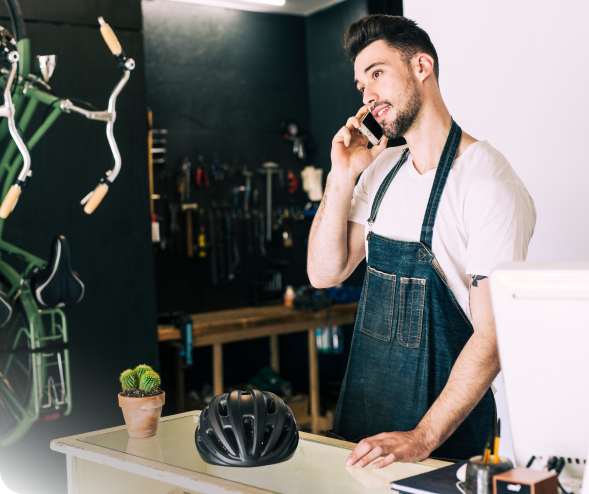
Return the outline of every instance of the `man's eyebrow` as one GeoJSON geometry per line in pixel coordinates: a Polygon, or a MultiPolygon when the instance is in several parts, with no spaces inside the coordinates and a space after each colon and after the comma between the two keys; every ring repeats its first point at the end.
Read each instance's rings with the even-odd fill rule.
{"type": "MultiPolygon", "coordinates": [[[[381,65],[385,65],[385,62],[379,62],[381,61],[377,62],[376,62],[370,65],[366,68],[365,67],[364,73],[367,73],[368,71],[376,66],[381,65]]],[[[355,82],[355,86],[358,87],[359,82],[357,79],[353,82],[355,82]]]]}

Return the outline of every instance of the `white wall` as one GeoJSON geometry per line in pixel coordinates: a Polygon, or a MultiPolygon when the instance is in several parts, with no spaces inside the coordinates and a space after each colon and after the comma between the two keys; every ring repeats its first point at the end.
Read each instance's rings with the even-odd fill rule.
{"type": "MultiPolygon", "coordinates": [[[[535,202],[538,216],[535,232],[529,248],[528,260],[589,260],[589,199],[589,158],[586,151],[589,132],[589,67],[588,46],[589,3],[578,0],[549,1],[545,0],[404,0],[404,15],[416,21],[430,36],[438,53],[440,64],[440,84],[443,97],[453,117],[462,128],[474,137],[488,141],[506,156],[527,187],[535,202]]],[[[504,434],[500,454],[509,456],[513,455],[502,376],[496,380],[498,413],[502,420],[504,434]]]]}
{"type": "Polygon", "coordinates": [[[404,0],[404,14],[417,22],[430,36],[438,53],[440,62],[440,84],[443,97],[453,117],[462,128],[474,137],[487,140],[506,156],[527,187],[535,202],[538,215],[536,229],[529,249],[528,260],[589,260],[589,178],[589,158],[586,151],[589,131],[589,35],[589,3],[577,0],[546,1],[492,0],[404,0]]]}

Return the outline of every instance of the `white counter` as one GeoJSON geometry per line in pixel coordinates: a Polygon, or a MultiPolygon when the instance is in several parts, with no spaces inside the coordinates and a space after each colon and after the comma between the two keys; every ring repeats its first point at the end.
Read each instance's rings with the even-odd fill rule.
{"type": "Polygon", "coordinates": [[[67,454],[68,494],[200,494],[257,493],[314,494],[391,493],[390,482],[445,466],[450,463],[430,459],[411,464],[397,463],[381,469],[346,467],[345,462],[354,444],[305,433],[300,434],[299,445],[293,459],[273,466],[250,468],[220,467],[206,464],[200,457],[196,449],[194,435],[200,412],[189,412],[161,419],[156,437],[148,439],[130,439],[125,426],[53,440],[50,449],[67,454]]]}

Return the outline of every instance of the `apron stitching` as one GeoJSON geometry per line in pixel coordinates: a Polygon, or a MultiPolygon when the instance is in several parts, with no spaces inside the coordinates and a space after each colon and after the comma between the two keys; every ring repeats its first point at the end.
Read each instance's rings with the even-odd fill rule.
{"type": "MultiPolygon", "coordinates": [[[[424,280],[424,282],[422,285],[422,299],[421,303],[419,320],[419,324],[418,328],[422,328],[422,321],[424,309],[425,297],[425,291],[426,281],[428,280],[424,280]]],[[[418,338],[417,347],[420,347],[421,336],[422,332],[418,330],[418,338]]]]}
{"type": "Polygon", "coordinates": [[[361,329],[364,329],[364,318],[366,305],[366,301],[369,283],[369,271],[367,271],[366,283],[366,287],[364,293],[364,301],[362,313],[361,325],[361,329]]]}
{"type": "Polygon", "coordinates": [[[409,325],[408,337],[407,342],[408,342],[408,346],[410,346],[411,338],[411,333],[412,321],[413,311],[414,291],[414,285],[412,282],[412,288],[411,290],[412,292],[411,309],[409,325]]]}
{"type": "Polygon", "coordinates": [[[405,295],[405,285],[403,281],[405,279],[401,277],[400,300],[401,303],[399,309],[400,314],[399,317],[399,325],[397,333],[397,340],[402,346],[407,347],[407,346],[402,340],[402,330],[404,318],[403,302],[405,295]]]}

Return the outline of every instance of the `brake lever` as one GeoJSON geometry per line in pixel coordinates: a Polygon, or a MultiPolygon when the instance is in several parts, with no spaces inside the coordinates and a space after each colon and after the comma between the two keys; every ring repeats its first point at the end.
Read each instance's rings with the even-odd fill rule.
{"type": "Polygon", "coordinates": [[[5,197],[0,207],[0,218],[6,219],[14,208],[19,198],[27,179],[31,174],[30,169],[31,161],[29,151],[23,139],[18,130],[15,120],[15,109],[12,100],[11,91],[18,67],[19,56],[18,51],[14,50],[7,53],[7,59],[11,64],[11,68],[5,88],[4,93],[4,103],[0,108],[0,117],[6,117],[8,120],[8,126],[10,134],[17,146],[23,158],[23,166],[16,182],[11,187],[5,197]]]}
{"type": "Polygon", "coordinates": [[[99,16],[100,30],[106,43],[118,62],[118,67],[123,69],[123,76],[110,95],[107,111],[91,111],[77,106],[67,99],[61,102],[60,107],[65,113],[76,112],[91,120],[103,121],[107,123],[106,130],[107,137],[114,160],[114,165],[101,180],[96,188],[82,199],[80,204],[84,205],[84,211],[90,215],[100,203],[108,191],[110,185],[114,182],[120,171],[122,162],[120,153],[114,135],[114,123],[116,119],[116,99],[127,82],[130,76],[130,71],[135,68],[134,60],[126,57],[118,40],[111,27],[105,22],[103,18],[99,16]]]}

